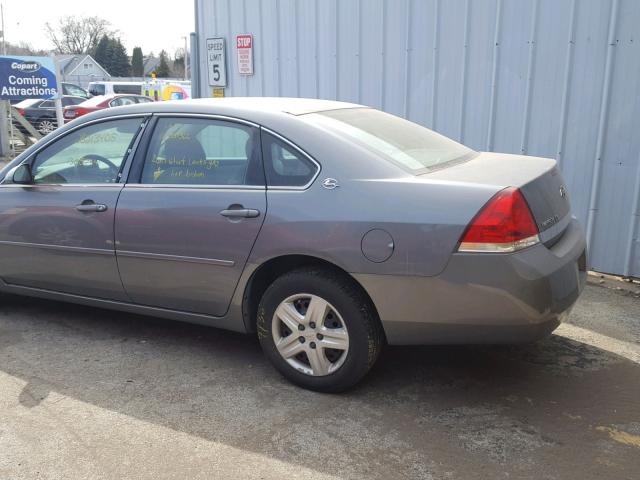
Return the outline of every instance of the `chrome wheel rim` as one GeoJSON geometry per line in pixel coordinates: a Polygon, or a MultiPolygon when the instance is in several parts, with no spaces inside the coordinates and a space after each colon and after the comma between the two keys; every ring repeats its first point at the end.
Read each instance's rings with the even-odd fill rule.
{"type": "Polygon", "coordinates": [[[46,134],[50,133],[55,130],[55,126],[54,126],[53,122],[44,120],[40,123],[39,128],[40,133],[46,134]]]}
{"type": "Polygon", "coordinates": [[[328,302],[319,296],[310,294],[296,294],[282,301],[276,309],[272,321],[272,335],[276,348],[284,360],[295,369],[309,376],[325,376],[335,372],[342,366],[347,356],[349,345],[349,335],[341,314],[328,302]]]}

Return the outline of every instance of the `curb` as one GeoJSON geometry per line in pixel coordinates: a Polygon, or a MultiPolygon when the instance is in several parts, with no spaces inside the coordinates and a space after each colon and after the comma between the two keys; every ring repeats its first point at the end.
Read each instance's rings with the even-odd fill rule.
{"type": "Polygon", "coordinates": [[[635,298],[640,298],[640,280],[631,278],[625,278],[613,275],[605,274],[599,272],[589,271],[587,277],[587,282],[588,284],[611,290],[613,290],[626,296],[631,296],[635,298]]]}

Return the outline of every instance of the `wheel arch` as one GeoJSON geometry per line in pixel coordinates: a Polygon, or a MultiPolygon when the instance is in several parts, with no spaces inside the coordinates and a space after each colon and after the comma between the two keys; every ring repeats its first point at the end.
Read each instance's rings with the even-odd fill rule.
{"type": "Polygon", "coordinates": [[[305,267],[320,267],[337,273],[349,279],[363,294],[370,304],[384,332],[376,306],[369,294],[359,281],[344,269],[329,261],[315,256],[300,254],[290,254],[272,258],[266,261],[256,268],[245,285],[242,301],[242,315],[246,331],[252,333],[256,331],[256,317],[258,305],[265,291],[274,280],[286,272],[305,267]]]}

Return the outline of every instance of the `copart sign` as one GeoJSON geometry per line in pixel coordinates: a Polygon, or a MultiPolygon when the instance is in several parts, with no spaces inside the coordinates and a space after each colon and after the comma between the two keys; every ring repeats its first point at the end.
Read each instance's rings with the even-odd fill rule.
{"type": "Polygon", "coordinates": [[[30,98],[45,99],[56,97],[58,93],[54,64],[52,59],[48,57],[22,56],[0,56],[0,100],[21,100],[30,98]]]}

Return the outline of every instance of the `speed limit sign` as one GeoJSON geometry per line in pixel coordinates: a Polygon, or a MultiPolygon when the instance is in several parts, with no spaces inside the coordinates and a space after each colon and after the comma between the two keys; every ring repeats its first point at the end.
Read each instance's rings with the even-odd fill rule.
{"type": "Polygon", "coordinates": [[[209,86],[224,87],[227,85],[226,70],[226,59],[225,38],[210,38],[206,40],[208,74],[209,86]]]}

